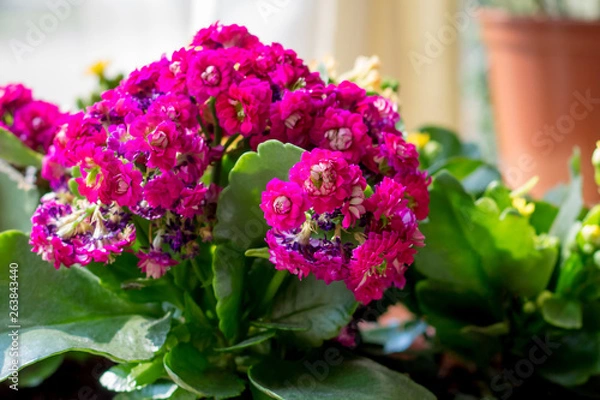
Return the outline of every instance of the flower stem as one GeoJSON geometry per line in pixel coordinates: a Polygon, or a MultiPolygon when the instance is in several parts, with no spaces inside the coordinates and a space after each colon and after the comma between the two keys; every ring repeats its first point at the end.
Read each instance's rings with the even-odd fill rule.
{"type": "Polygon", "coordinates": [[[212,282],[209,278],[204,272],[201,266],[200,266],[195,258],[192,258],[190,261],[193,269],[196,275],[202,284],[202,288],[206,291],[207,297],[210,303],[211,309],[216,311],[217,300],[214,294],[212,282]]]}
{"type": "MultiPolygon", "coordinates": [[[[213,147],[219,146],[221,144],[222,136],[222,130],[219,124],[216,109],[216,98],[212,97],[210,101],[210,108],[213,115],[214,125],[214,138],[212,143],[213,147]]],[[[222,168],[222,157],[215,163],[211,182],[218,185],[220,181],[220,177],[222,168]]]]}
{"type": "Polygon", "coordinates": [[[277,293],[281,285],[285,279],[288,275],[287,271],[277,271],[274,275],[269,284],[265,292],[265,295],[262,300],[259,306],[259,310],[263,310],[265,308],[270,304],[277,293]]]}

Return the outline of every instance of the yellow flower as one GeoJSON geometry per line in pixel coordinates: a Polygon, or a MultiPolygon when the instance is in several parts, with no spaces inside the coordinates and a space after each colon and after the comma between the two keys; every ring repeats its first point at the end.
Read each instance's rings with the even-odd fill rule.
{"type": "Polygon", "coordinates": [[[512,201],[513,206],[522,216],[526,217],[530,217],[533,213],[535,210],[535,203],[528,203],[525,198],[521,197],[515,197],[512,201]]]}
{"type": "Polygon", "coordinates": [[[412,132],[407,134],[407,142],[414,144],[418,149],[422,149],[430,140],[430,136],[428,133],[424,132],[412,132]]]}
{"type": "Polygon", "coordinates": [[[105,74],[104,73],[106,68],[110,63],[109,61],[104,60],[100,60],[92,65],[88,68],[87,73],[91,75],[101,76],[105,74]]]}
{"type": "Polygon", "coordinates": [[[591,243],[596,246],[600,246],[600,226],[595,224],[593,225],[586,225],[581,229],[581,233],[583,238],[586,242],[591,243]]]}

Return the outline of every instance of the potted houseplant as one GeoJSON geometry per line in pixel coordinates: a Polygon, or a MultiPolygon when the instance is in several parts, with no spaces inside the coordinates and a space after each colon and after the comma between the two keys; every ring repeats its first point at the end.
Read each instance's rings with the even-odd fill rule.
{"type": "MultiPolygon", "coordinates": [[[[594,149],[600,123],[600,80],[596,79],[600,59],[600,22],[596,19],[600,16],[597,2],[545,1],[492,1],[483,3],[491,7],[484,7],[479,14],[483,39],[488,50],[489,64],[489,82],[494,111],[501,168],[510,186],[519,187],[531,176],[537,175],[540,180],[533,193],[539,196],[558,183],[568,181],[568,175],[562,166],[567,162],[574,146],[580,147],[583,159],[589,159],[594,149]]],[[[591,167],[585,164],[583,168],[585,198],[588,203],[598,200],[591,167]]]]}
{"type": "MultiPolygon", "coordinates": [[[[428,173],[419,169],[419,156],[414,144],[408,143],[397,125],[400,119],[395,103],[350,82],[331,83],[309,69],[293,51],[277,43],[265,45],[241,26],[215,24],[198,32],[189,45],[133,72],[80,113],[63,113],[54,105],[33,99],[31,91],[19,84],[0,87],[0,155],[16,175],[28,168],[41,170],[40,182],[32,192],[43,194],[29,225],[0,233],[0,264],[7,270],[0,287],[8,308],[2,317],[0,376],[16,394],[30,364],[45,363],[35,371],[53,371],[65,352],[78,351],[102,355],[118,363],[99,378],[103,385],[123,398],[353,398],[434,398],[428,391],[405,376],[343,349],[352,344],[353,336],[344,332],[358,306],[381,298],[388,287],[405,285],[404,273],[425,241],[417,226],[428,215],[428,173]]],[[[9,216],[9,206],[24,210],[16,198],[1,213],[9,216]]]]}

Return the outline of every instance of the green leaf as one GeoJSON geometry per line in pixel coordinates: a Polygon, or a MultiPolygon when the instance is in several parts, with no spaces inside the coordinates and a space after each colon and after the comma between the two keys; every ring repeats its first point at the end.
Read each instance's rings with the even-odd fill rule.
{"type": "Polygon", "coordinates": [[[419,127],[418,131],[426,133],[430,135],[430,139],[439,143],[442,145],[442,150],[438,158],[438,161],[443,161],[453,157],[462,155],[462,145],[456,132],[437,126],[428,125],[419,127]]]}
{"type": "Polygon", "coordinates": [[[510,327],[508,321],[499,322],[488,326],[480,326],[470,325],[463,328],[461,332],[468,333],[479,333],[490,336],[499,336],[506,335],[510,333],[510,327]]]}
{"type": "Polygon", "coordinates": [[[535,230],[530,224],[527,218],[509,209],[501,212],[496,208],[494,202],[492,207],[482,199],[476,203],[476,208],[471,215],[475,226],[483,228],[472,230],[471,241],[474,250],[479,252],[482,258],[482,265],[491,282],[494,286],[525,297],[533,297],[545,289],[553,272],[558,256],[558,241],[554,238],[537,236],[535,230]]]}
{"type": "Polygon", "coordinates": [[[554,268],[558,256],[557,241],[547,237],[537,237],[535,230],[529,223],[527,219],[510,208],[501,212],[495,201],[488,197],[484,197],[475,202],[465,191],[458,181],[448,173],[443,171],[436,175],[430,193],[431,199],[429,220],[421,225],[427,246],[418,252],[416,259],[419,271],[430,278],[465,287],[488,298],[498,291],[503,290],[527,297],[534,296],[545,289],[554,268]]]}
{"type": "Polygon", "coordinates": [[[544,346],[539,346],[543,352],[541,355],[546,355],[547,359],[538,367],[541,375],[552,382],[565,386],[570,387],[583,384],[592,376],[600,374],[600,333],[596,332],[574,331],[572,333],[559,339],[547,338],[538,338],[539,341],[544,342],[544,346]],[[548,346],[549,341],[553,346],[548,346]]]}
{"type": "Polygon", "coordinates": [[[214,235],[217,240],[230,241],[241,250],[264,246],[264,239],[267,229],[263,213],[259,206],[261,201],[261,195],[269,181],[276,177],[287,181],[289,171],[294,164],[298,162],[303,151],[302,149],[290,144],[283,144],[273,139],[258,145],[258,152],[247,152],[241,156],[229,174],[229,185],[221,194],[217,211],[217,223],[214,230],[214,235]]]}
{"type": "MultiPolygon", "coordinates": [[[[173,279],[171,275],[167,274],[159,279],[147,279],[137,265],[138,259],[133,253],[123,253],[117,257],[113,264],[106,265],[98,263],[92,263],[85,267],[100,279],[100,284],[108,289],[112,290],[120,296],[132,302],[141,303],[161,302],[166,301],[170,302],[175,305],[182,306],[181,294],[176,289],[170,280],[173,279]]],[[[172,268],[174,269],[179,268],[181,264],[172,268]]]]}
{"type": "Polygon", "coordinates": [[[310,329],[310,324],[307,320],[303,323],[292,324],[290,323],[270,322],[256,321],[252,321],[251,325],[262,328],[277,330],[288,331],[306,331],[310,329]]]}
{"type": "Polygon", "coordinates": [[[583,179],[580,173],[580,159],[579,152],[576,151],[571,160],[571,180],[566,197],[561,203],[558,214],[553,223],[549,234],[559,238],[562,242],[567,238],[570,228],[577,220],[583,206],[583,179]]]}
{"type": "Polygon", "coordinates": [[[556,207],[551,204],[544,201],[534,201],[535,209],[533,213],[530,217],[530,221],[531,225],[535,228],[537,234],[548,233],[550,230],[553,223],[556,218],[559,211],[556,207]]]}
{"type": "Polygon", "coordinates": [[[31,218],[39,202],[40,195],[37,188],[32,184],[28,183],[20,173],[9,165],[0,160],[0,231],[16,229],[26,232],[30,231],[31,227],[31,218]]]}
{"type": "Polygon", "coordinates": [[[138,390],[128,392],[120,393],[114,397],[114,400],[153,400],[157,399],[184,400],[195,400],[196,396],[178,387],[174,382],[164,380],[144,387],[138,390]]]}
{"type": "Polygon", "coordinates": [[[426,246],[417,253],[415,265],[419,272],[432,279],[462,286],[486,296],[490,289],[481,264],[480,256],[473,249],[470,238],[474,225],[471,219],[470,211],[473,207],[473,200],[464,190],[458,181],[447,172],[442,171],[435,176],[430,191],[430,212],[428,220],[420,224],[420,229],[426,238],[426,246]]]}
{"type": "Polygon", "coordinates": [[[473,194],[480,194],[484,192],[490,183],[501,179],[500,173],[495,167],[480,160],[476,160],[464,157],[453,157],[443,162],[437,163],[427,170],[432,174],[441,170],[445,170],[461,181],[466,191],[473,194]]]}
{"type": "Polygon", "coordinates": [[[29,148],[14,135],[5,129],[0,128],[0,158],[12,164],[20,167],[33,166],[38,169],[40,169],[43,156],[29,148]]]}
{"type": "Polygon", "coordinates": [[[19,386],[22,387],[27,388],[39,386],[45,380],[54,374],[62,364],[64,357],[62,354],[57,356],[51,357],[29,366],[22,370],[19,374],[19,386]]]}
{"type": "MultiPolygon", "coordinates": [[[[153,308],[128,302],[100,285],[98,279],[86,269],[75,267],[70,269],[62,268],[58,271],[31,252],[27,236],[19,232],[11,231],[0,234],[0,266],[6,270],[0,277],[0,297],[9,300],[9,277],[8,268],[10,263],[18,263],[19,303],[19,316],[20,366],[23,367],[54,355],[74,350],[103,355],[117,362],[141,361],[152,358],[164,342],[170,326],[170,314],[158,319],[153,308]]],[[[8,354],[11,346],[9,312],[0,316],[0,352],[3,356],[0,379],[6,378],[10,372],[11,358],[8,354]]]]}
{"type": "Polygon", "coordinates": [[[111,391],[118,392],[129,392],[141,387],[134,380],[129,378],[132,369],[135,364],[118,364],[105,371],[100,378],[100,382],[103,387],[111,391]]]}
{"type": "Polygon", "coordinates": [[[164,362],[165,368],[172,379],[180,386],[186,390],[199,396],[212,397],[223,399],[239,396],[245,389],[244,383],[234,374],[228,371],[215,369],[206,357],[190,344],[180,343],[168,353],[165,355],[164,362]]]}
{"type": "Polygon", "coordinates": [[[219,245],[216,250],[213,259],[213,270],[214,274],[213,281],[214,290],[217,301],[216,312],[219,319],[219,328],[228,340],[232,340],[237,337],[240,325],[242,299],[246,269],[245,263],[246,259],[243,253],[239,252],[228,245],[219,245]]]}
{"type": "Polygon", "coordinates": [[[138,364],[119,364],[112,367],[103,374],[100,378],[100,382],[102,386],[111,391],[118,392],[130,392],[141,388],[156,381],[166,375],[163,364],[162,356],[151,361],[138,364]]]}
{"type": "Polygon", "coordinates": [[[283,289],[275,299],[271,317],[273,322],[303,326],[302,324],[310,323],[310,328],[305,331],[289,331],[286,336],[290,337],[296,345],[306,345],[316,347],[320,346],[324,340],[330,339],[338,335],[341,328],[349,323],[357,305],[354,296],[345,286],[342,282],[334,282],[329,285],[310,276],[301,281],[296,279],[291,280],[289,285],[283,289]]]}
{"type": "Polygon", "coordinates": [[[227,347],[223,348],[216,348],[215,351],[222,352],[229,352],[241,350],[264,342],[275,336],[275,332],[273,331],[266,332],[260,333],[232,346],[227,347]]]}
{"type": "Polygon", "coordinates": [[[436,397],[426,389],[411,380],[405,375],[393,371],[368,359],[340,351],[336,348],[330,347],[318,357],[297,362],[274,360],[267,360],[251,367],[249,371],[249,377],[254,387],[271,398],[285,400],[339,399],[352,400],[394,400],[398,399],[409,400],[432,400],[436,397]]]}
{"type": "Polygon", "coordinates": [[[462,286],[429,280],[419,281],[415,288],[420,308],[427,322],[436,328],[436,335],[441,343],[459,353],[465,355],[471,359],[484,363],[499,349],[499,343],[497,339],[481,332],[481,330],[502,322],[503,317],[498,305],[493,303],[494,299],[482,296],[462,286]]]}
{"type": "Polygon", "coordinates": [[[544,320],[550,324],[560,328],[569,329],[580,329],[582,326],[582,317],[583,315],[581,303],[577,301],[566,299],[556,296],[552,296],[544,301],[541,309],[544,320]]]}

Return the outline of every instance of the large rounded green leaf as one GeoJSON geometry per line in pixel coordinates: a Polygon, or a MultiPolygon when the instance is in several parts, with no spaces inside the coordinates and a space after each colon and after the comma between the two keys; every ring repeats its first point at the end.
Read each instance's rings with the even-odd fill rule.
{"type": "Polygon", "coordinates": [[[24,167],[29,166],[33,166],[39,169],[41,167],[42,155],[30,149],[14,135],[10,132],[4,129],[0,128],[0,158],[14,165],[24,167]]]}
{"type": "Polygon", "coordinates": [[[39,194],[38,190],[33,184],[26,182],[25,178],[16,170],[1,160],[0,161],[0,232],[11,229],[17,229],[23,231],[29,231],[31,228],[31,217],[39,202],[39,194]]]}
{"type": "Polygon", "coordinates": [[[182,388],[199,396],[206,397],[214,397],[218,399],[225,399],[238,396],[244,391],[245,387],[244,383],[233,373],[229,371],[217,369],[212,366],[206,356],[201,353],[189,343],[180,343],[164,356],[164,362],[165,368],[172,379],[182,388]]]}
{"type": "Polygon", "coordinates": [[[229,185],[221,194],[217,210],[217,216],[218,222],[214,230],[214,235],[216,239],[224,241],[231,241],[234,245],[243,250],[251,248],[264,246],[264,239],[267,229],[263,213],[260,208],[261,194],[270,180],[276,177],[284,180],[288,179],[289,171],[294,164],[298,162],[303,151],[300,147],[272,140],[259,144],[257,152],[248,152],[241,156],[231,171],[229,177],[229,185]]]}
{"type": "Polygon", "coordinates": [[[420,272],[429,278],[452,284],[460,285],[484,296],[488,295],[490,290],[487,278],[481,264],[481,258],[472,246],[471,238],[474,234],[473,230],[474,226],[471,216],[471,211],[474,207],[473,200],[464,190],[459,182],[448,173],[443,171],[436,175],[430,191],[430,212],[428,221],[421,224],[420,228],[426,238],[426,246],[417,253],[415,265],[420,272]]]}
{"type": "Polygon", "coordinates": [[[368,359],[359,357],[340,351],[336,348],[328,348],[317,357],[297,362],[292,362],[277,360],[267,360],[250,368],[249,377],[253,385],[268,398],[284,400],[306,400],[329,399],[360,400],[426,400],[435,399],[435,396],[423,387],[417,384],[405,375],[393,371],[368,359]]]}
{"type": "Polygon", "coordinates": [[[285,336],[291,337],[296,345],[306,345],[316,347],[321,345],[323,341],[337,336],[342,327],[349,323],[357,305],[354,296],[345,286],[342,282],[334,282],[329,285],[310,276],[301,281],[294,279],[280,293],[275,299],[272,315],[273,322],[288,324],[295,326],[311,326],[308,330],[285,332],[285,336]]]}
{"type": "Polygon", "coordinates": [[[13,359],[9,354],[12,340],[9,334],[18,329],[19,337],[19,366],[23,367],[56,354],[74,350],[103,355],[115,361],[124,362],[150,359],[163,344],[170,326],[170,317],[156,318],[154,310],[144,305],[133,304],[124,300],[116,294],[101,286],[97,278],[84,268],[62,268],[58,271],[31,252],[27,236],[20,232],[11,231],[0,234],[0,266],[4,272],[0,277],[0,299],[7,312],[0,315],[0,345],[1,363],[0,380],[8,376],[13,359]],[[18,264],[18,273],[15,279],[18,283],[18,320],[10,321],[8,311],[9,289],[9,266],[12,262],[18,264]]]}
{"type": "Polygon", "coordinates": [[[242,297],[244,293],[244,281],[246,274],[245,258],[244,254],[234,249],[229,245],[222,245],[217,247],[213,259],[213,284],[216,300],[217,298],[216,311],[219,318],[219,328],[223,333],[227,339],[235,339],[238,334],[241,316],[242,297]]]}

